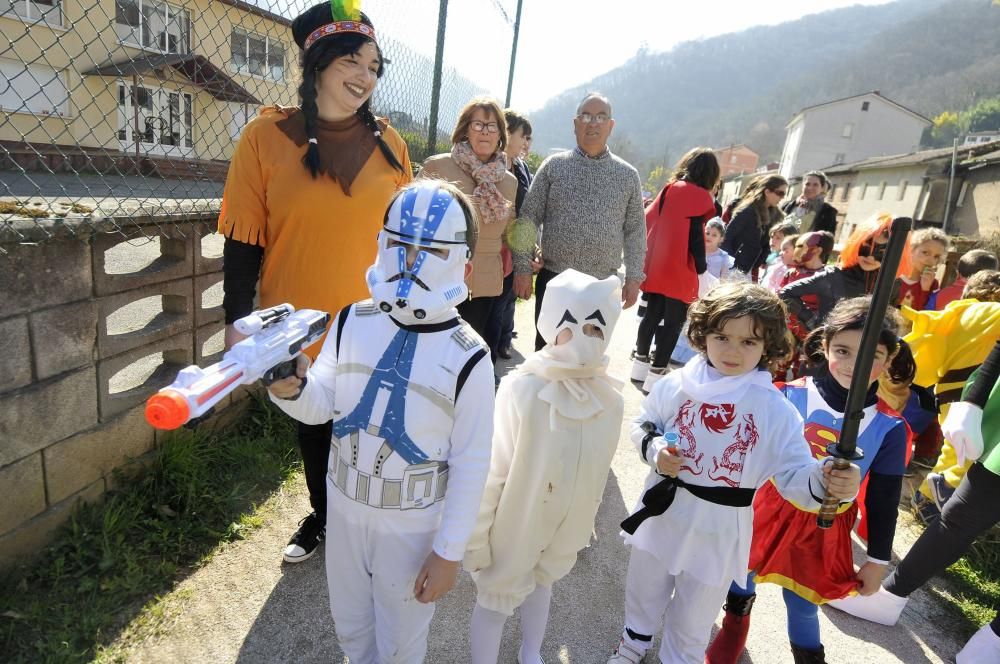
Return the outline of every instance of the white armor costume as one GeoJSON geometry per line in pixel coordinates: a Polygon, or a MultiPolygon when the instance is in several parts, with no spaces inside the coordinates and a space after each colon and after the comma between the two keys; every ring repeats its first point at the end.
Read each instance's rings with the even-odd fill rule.
{"type": "Polygon", "coordinates": [[[464,566],[471,572],[479,593],[471,627],[472,664],[495,664],[503,623],[520,605],[523,642],[519,660],[525,664],[540,662],[539,649],[547,620],[550,586],[571,571],[579,551],[588,544],[619,438],[624,406],[620,382],[606,375],[608,357],[604,354],[621,309],[620,282],[615,276],[602,280],[568,269],[549,281],[538,321],[538,329],[549,345],[528,357],[516,372],[504,378],[498,391],[490,473],[464,566]],[[564,343],[552,344],[564,329],[573,334],[564,343]]]}
{"type": "Polygon", "coordinates": [[[379,256],[367,279],[375,300],[354,304],[341,312],[296,401],[271,398],[292,417],[306,423],[334,422],[328,474],[327,573],[331,605],[339,642],[353,664],[415,663],[423,661],[434,605],[418,602],[413,594],[416,578],[431,550],[445,560],[460,561],[472,531],[489,465],[494,393],[492,365],[483,341],[456,315],[454,299],[465,297],[464,266],[470,254],[465,244],[465,217],[454,197],[431,181],[410,185],[394,200],[379,240],[379,256]],[[407,262],[405,245],[451,250],[447,258],[421,250],[411,265],[407,262]]]}

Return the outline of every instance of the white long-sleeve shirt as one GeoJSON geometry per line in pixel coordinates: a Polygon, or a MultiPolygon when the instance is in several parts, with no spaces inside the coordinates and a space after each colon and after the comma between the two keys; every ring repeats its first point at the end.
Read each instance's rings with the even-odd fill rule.
{"type": "Polygon", "coordinates": [[[330,465],[334,473],[345,464],[365,474],[364,481],[352,482],[344,492],[377,519],[380,513],[392,512],[401,518],[411,517],[415,524],[441,513],[433,548],[436,553],[447,560],[461,560],[473,528],[490,463],[493,420],[494,380],[490,358],[480,338],[458,316],[442,322],[416,326],[402,326],[367,301],[353,305],[338,337],[336,320],[314,365],[308,369],[306,386],[296,401],[270,398],[293,418],[311,425],[333,420],[336,457],[331,453],[330,465]],[[383,482],[402,482],[403,501],[407,490],[413,493],[412,470],[435,462],[447,465],[448,480],[444,501],[413,509],[380,507],[383,482]]]}

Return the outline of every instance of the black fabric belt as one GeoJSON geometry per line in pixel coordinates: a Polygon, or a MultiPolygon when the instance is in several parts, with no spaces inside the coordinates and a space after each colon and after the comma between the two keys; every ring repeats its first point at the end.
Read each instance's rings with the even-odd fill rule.
{"type": "Polygon", "coordinates": [[[647,490],[642,497],[642,508],[621,522],[622,530],[632,535],[643,521],[650,517],[662,515],[670,506],[674,500],[678,487],[684,488],[698,498],[712,503],[735,507],[746,507],[752,505],[756,489],[721,486],[708,486],[689,484],[680,479],[668,477],[647,490]]]}

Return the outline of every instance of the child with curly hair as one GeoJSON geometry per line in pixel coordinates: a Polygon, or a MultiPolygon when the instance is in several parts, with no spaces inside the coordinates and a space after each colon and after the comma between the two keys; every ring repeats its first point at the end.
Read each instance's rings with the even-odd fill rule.
{"type": "Polygon", "coordinates": [[[768,365],[785,357],[790,350],[784,308],[775,294],[761,286],[742,282],[722,283],[689,307],[687,339],[701,355],[656,383],[633,422],[630,435],[644,462],[651,467],[642,501],[622,525],[631,553],[626,582],[624,631],[608,664],[638,663],[649,648],[662,620],[664,625],[659,657],[664,662],[703,663],[713,621],[732,581],[745,583],[751,541],[754,493],[771,478],[786,497],[817,510],[826,491],[841,501],[855,498],[861,474],[856,466],[840,471],[813,458],[802,436],[802,418],[771,382],[768,365]]]}

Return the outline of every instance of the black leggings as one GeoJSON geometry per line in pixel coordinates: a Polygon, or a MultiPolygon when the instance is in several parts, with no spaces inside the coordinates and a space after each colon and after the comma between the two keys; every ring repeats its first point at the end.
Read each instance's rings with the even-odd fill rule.
{"type": "Polygon", "coordinates": [[[541,269],[535,278],[534,287],[535,309],[534,318],[536,327],[535,344],[535,350],[538,351],[545,347],[546,343],[544,339],[537,330],[537,323],[540,315],[543,298],[548,282],[558,275],[558,273],[545,269],[541,269]]]}
{"type": "Polygon", "coordinates": [[[658,293],[647,293],[647,302],[645,314],[639,324],[635,350],[636,355],[648,356],[654,335],[656,340],[656,353],[652,365],[657,368],[665,368],[668,364],[686,319],[688,304],[658,293]]]}
{"type": "Polygon", "coordinates": [[[326,478],[331,447],[332,420],[323,424],[315,425],[298,423],[298,440],[303,460],[303,467],[311,505],[313,510],[325,525],[327,508],[326,478]]]}
{"type": "MultiPolygon", "coordinates": [[[[923,585],[934,575],[941,572],[960,558],[968,549],[976,537],[1000,521],[1000,477],[987,469],[980,463],[974,463],[954,494],[946,503],[939,520],[927,527],[883,586],[896,596],[906,597],[923,585]]],[[[1000,627],[995,620],[994,627],[1000,627]]]]}

